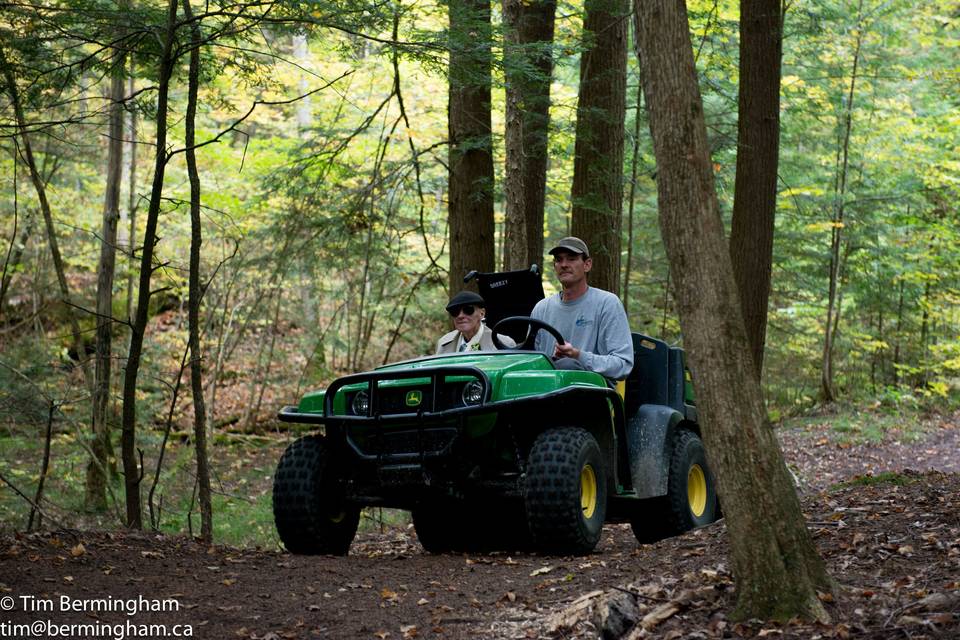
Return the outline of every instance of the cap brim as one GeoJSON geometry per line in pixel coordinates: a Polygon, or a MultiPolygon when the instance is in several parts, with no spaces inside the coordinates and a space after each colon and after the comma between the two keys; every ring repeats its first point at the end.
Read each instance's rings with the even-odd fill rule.
{"type": "Polygon", "coordinates": [[[554,255],[560,251],[565,251],[576,254],[580,255],[584,255],[585,252],[576,248],[564,245],[559,246],[555,247],[548,252],[550,255],[554,255]]]}

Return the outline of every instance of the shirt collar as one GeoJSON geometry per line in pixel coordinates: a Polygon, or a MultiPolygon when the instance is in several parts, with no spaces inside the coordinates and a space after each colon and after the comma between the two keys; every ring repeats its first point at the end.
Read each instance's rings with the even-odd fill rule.
{"type": "MultiPolygon", "coordinates": [[[[475,351],[480,350],[480,343],[485,326],[484,326],[482,322],[476,333],[467,343],[467,347],[463,351],[475,351]]],[[[462,334],[458,333],[456,348],[458,352],[464,343],[462,334]]]]}

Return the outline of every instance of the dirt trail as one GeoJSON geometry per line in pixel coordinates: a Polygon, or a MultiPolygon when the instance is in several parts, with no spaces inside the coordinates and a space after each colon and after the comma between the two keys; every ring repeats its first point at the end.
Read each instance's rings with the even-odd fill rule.
{"type": "Polygon", "coordinates": [[[834,429],[828,417],[818,424],[777,431],[788,463],[797,475],[802,492],[820,491],[855,476],[881,474],[906,470],[960,473],[960,413],[950,417],[934,416],[925,420],[918,437],[914,424],[908,431],[896,429],[886,433],[882,442],[850,442],[842,438],[834,429]]]}
{"type": "Polygon", "coordinates": [[[827,603],[836,624],[813,627],[790,625],[778,629],[728,623],[725,614],[732,605],[733,586],[725,558],[724,523],[653,545],[638,545],[627,526],[608,526],[597,552],[581,558],[512,554],[431,556],[423,553],[410,528],[360,536],[346,558],[292,556],[279,552],[203,546],[184,538],[125,533],[51,534],[0,538],[0,605],[15,604],[12,611],[0,613],[0,623],[33,624],[46,619],[58,625],[165,625],[169,638],[190,624],[193,637],[217,639],[338,638],[483,638],[596,637],[597,613],[611,594],[633,593],[641,615],[674,611],[636,637],[682,638],[747,637],[960,638],[960,475],[956,474],[960,431],[954,421],[944,421],[925,440],[904,445],[892,441],[878,445],[841,447],[822,434],[782,433],[786,456],[806,487],[804,507],[821,552],[843,588],[837,601],[827,603]],[[817,490],[860,473],[931,467],[955,473],[907,474],[900,483],[862,484],[826,493],[817,490]],[[89,608],[161,606],[155,600],[175,600],[177,611],[93,611],[89,608]],[[592,594],[579,614],[563,618],[562,611],[583,594],[592,594]],[[88,609],[62,612],[61,603],[88,609]],[[36,609],[49,599],[52,610],[36,609]]]}

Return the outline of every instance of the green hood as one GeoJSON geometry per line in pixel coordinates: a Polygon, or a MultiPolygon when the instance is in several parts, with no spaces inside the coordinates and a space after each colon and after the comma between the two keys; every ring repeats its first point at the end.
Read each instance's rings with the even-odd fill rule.
{"type": "MultiPolygon", "coordinates": [[[[393,371],[404,372],[450,367],[474,367],[482,371],[488,377],[491,387],[490,400],[494,402],[541,394],[574,385],[605,386],[604,378],[595,373],[584,371],[556,370],[545,354],[530,352],[472,352],[430,356],[379,367],[375,371],[381,374],[393,371]]],[[[298,406],[301,412],[323,413],[325,391],[306,393],[298,406]]],[[[396,380],[384,380],[381,384],[386,388],[421,385],[430,378],[405,378],[396,380]]],[[[362,387],[363,383],[344,386],[338,394],[336,414],[345,409],[342,405],[344,394],[362,387]]],[[[451,375],[449,381],[458,381],[461,376],[451,375]]],[[[469,376],[464,376],[463,381],[469,380],[469,376]]]]}

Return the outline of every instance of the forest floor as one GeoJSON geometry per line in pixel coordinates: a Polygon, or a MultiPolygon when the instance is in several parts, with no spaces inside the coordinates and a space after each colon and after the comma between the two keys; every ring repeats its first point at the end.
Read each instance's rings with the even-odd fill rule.
{"type": "Polygon", "coordinates": [[[920,424],[893,424],[878,433],[861,432],[855,421],[844,427],[828,414],[779,432],[788,463],[797,477],[810,530],[839,588],[821,598],[833,621],[828,624],[733,622],[734,586],[727,559],[726,529],[723,522],[651,545],[637,544],[628,525],[608,525],[596,553],[583,557],[555,557],[524,553],[427,555],[409,526],[397,526],[359,535],[348,557],[301,557],[270,550],[201,545],[187,537],[123,532],[60,532],[0,536],[0,637],[81,637],[78,628],[64,629],[62,625],[91,625],[104,637],[135,637],[130,625],[166,625],[167,638],[190,633],[197,638],[271,640],[286,638],[594,638],[600,636],[642,638],[960,638],[960,415],[931,417],[920,424]],[[12,624],[46,624],[46,620],[61,627],[18,634],[12,624]],[[176,602],[175,610],[149,611],[160,599],[176,602]]]}

